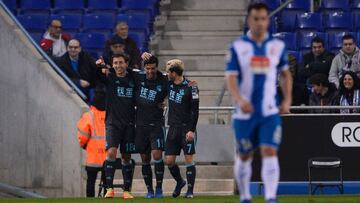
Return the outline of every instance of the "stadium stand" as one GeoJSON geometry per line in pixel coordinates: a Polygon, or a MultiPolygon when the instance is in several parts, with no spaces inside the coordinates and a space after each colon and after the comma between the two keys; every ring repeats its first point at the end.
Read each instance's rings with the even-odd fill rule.
{"type": "Polygon", "coordinates": [[[21,7],[20,12],[23,14],[50,14],[51,2],[50,0],[44,0],[40,1],[36,0],[22,0],[20,6],[21,4],[21,7]]]}
{"type": "Polygon", "coordinates": [[[61,15],[70,14],[83,14],[85,6],[84,1],[63,0],[62,0],[56,0],[55,3],[53,11],[54,14],[63,14],[61,15]]]}

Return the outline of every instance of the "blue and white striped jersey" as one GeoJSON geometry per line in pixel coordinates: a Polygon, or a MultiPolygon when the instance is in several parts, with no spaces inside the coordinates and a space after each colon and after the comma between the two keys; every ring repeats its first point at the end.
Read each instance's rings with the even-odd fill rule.
{"type": "Polygon", "coordinates": [[[278,74],[280,71],[288,69],[288,56],[284,41],[279,40],[268,35],[262,43],[257,43],[251,39],[251,33],[249,32],[244,36],[239,38],[232,42],[229,49],[226,60],[227,61],[226,74],[232,74],[237,75],[240,95],[251,103],[254,108],[254,112],[251,114],[247,114],[243,113],[238,105],[236,105],[236,110],[232,117],[235,119],[249,119],[253,116],[258,117],[265,117],[279,113],[279,111],[276,100],[277,94],[277,82],[278,74]]]}

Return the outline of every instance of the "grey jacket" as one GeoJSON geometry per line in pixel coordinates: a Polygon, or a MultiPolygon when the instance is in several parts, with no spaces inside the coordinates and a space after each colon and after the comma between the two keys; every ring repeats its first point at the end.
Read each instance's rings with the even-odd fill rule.
{"type": "Polygon", "coordinates": [[[358,47],[356,47],[356,49],[353,55],[351,56],[346,55],[341,49],[340,53],[336,55],[332,62],[329,74],[329,82],[334,83],[338,89],[339,85],[339,80],[342,75],[345,71],[351,71],[356,73],[359,78],[360,76],[360,51],[358,47]]]}

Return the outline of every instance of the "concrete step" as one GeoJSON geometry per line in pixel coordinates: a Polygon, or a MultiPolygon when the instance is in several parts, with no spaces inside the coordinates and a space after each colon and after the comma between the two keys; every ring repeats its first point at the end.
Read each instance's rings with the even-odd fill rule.
{"type": "MultiPolygon", "coordinates": [[[[230,195],[233,193],[235,184],[233,179],[196,179],[194,191],[195,194],[199,195],[201,194],[206,195],[215,193],[219,195],[221,194],[226,195],[230,195]]],[[[132,192],[135,196],[142,196],[146,194],[147,190],[143,179],[133,179],[132,192]]],[[[163,193],[167,196],[171,195],[176,185],[175,179],[164,179],[163,184],[163,193]]],[[[121,196],[123,190],[119,189],[115,189],[115,196],[121,196]]],[[[122,179],[115,179],[113,183],[118,184],[124,183],[122,179]]],[[[185,186],[182,191],[182,194],[185,194],[187,187],[185,186]]],[[[156,186],[156,181],[153,179],[153,185],[156,186]]]]}
{"type": "MultiPolygon", "coordinates": [[[[206,21],[211,23],[214,22],[215,24],[214,20],[229,21],[237,22],[240,21],[243,25],[245,18],[245,16],[239,15],[211,15],[211,13],[208,14],[210,15],[206,15],[204,12],[203,14],[205,15],[171,15],[168,17],[168,21],[175,20],[192,20],[190,21],[197,20],[201,20],[206,21]]],[[[219,25],[213,24],[213,26],[217,26],[219,25]]]]}
{"type": "Polygon", "coordinates": [[[234,39],[238,37],[243,34],[241,31],[225,31],[227,32],[221,31],[167,31],[162,34],[163,39],[165,39],[172,38],[170,39],[178,38],[182,39],[191,38],[198,38],[200,37],[205,39],[209,37],[209,38],[220,37],[229,37],[234,39]]]}
{"type": "Polygon", "coordinates": [[[200,97],[201,95],[201,91],[207,90],[218,91],[223,89],[225,82],[224,77],[212,77],[194,76],[188,76],[188,79],[197,81],[199,89],[200,89],[200,97]]]}
{"type": "Polygon", "coordinates": [[[238,31],[242,30],[244,24],[243,20],[239,19],[234,19],[230,20],[222,19],[215,18],[211,20],[205,18],[205,19],[183,20],[168,20],[165,26],[165,31],[238,31]]]}
{"type": "MultiPolygon", "coordinates": [[[[200,179],[208,179],[206,178],[213,179],[229,179],[233,178],[233,166],[231,165],[198,165],[196,166],[197,174],[197,178],[200,179]]],[[[140,165],[136,165],[134,175],[134,179],[142,179],[142,174],[141,170],[142,166],[140,165]]],[[[183,164],[179,166],[182,176],[186,178],[186,168],[183,164]]],[[[172,177],[169,172],[166,166],[165,168],[164,179],[172,179],[172,177]]],[[[121,171],[117,171],[115,174],[115,179],[122,179],[122,175],[121,171]]],[[[152,163],[152,168],[154,172],[154,170],[153,165],[152,163]]],[[[153,173],[153,177],[155,180],[155,176],[153,173]]]]}
{"type": "Polygon", "coordinates": [[[215,0],[183,0],[181,1],[177,0],[171,2],[171,10],[223,10],[235,10],[233,9],[243,10],[247,8],[247,1],[245,0],[221,0],[223,1],[215,0]]]}
{"type": "Polygon", "coordinates": [[[174,11],[170,11],[169,16],[172,17],[191,16],[246,16],[247,12],[246,10],[172,10],[174,11]]]}
{"type": "MultiPolygon", "coordinates": [[[[198,124],[214,124],[215,119],[215,115],[214,111],[210,111],[206,112],[202,111],[199,115],[198,124]]],[[[220,112],[219,110],[218,115],[218,124],[228,124],[228,125],[232,123],[232,117],[231,119],[232,113],[228,111],[226,111],[220,112]]]]}
{"type": "Polygon", "coordinates": [[[224,56],[160,56],[159,59],[159,63],[162,64],[166,64],[167,61],[176,58],[178,58],[185,62],[185,72],[188,71],[223,71],[225,66],[225,61],[224,56]]]}
{"type": "Polygon", "coordinates": [[[220,49],[218,48],[224,49],[224,47],[228,47],[229,43],[235,39],[232,37],[193,37],[195,38],[185,39],[177,39],[179,38],[171,39],[173,38],[169,39],[160,40],[158,44],[158,49],[163,50],[215,50],[220,49]]]}

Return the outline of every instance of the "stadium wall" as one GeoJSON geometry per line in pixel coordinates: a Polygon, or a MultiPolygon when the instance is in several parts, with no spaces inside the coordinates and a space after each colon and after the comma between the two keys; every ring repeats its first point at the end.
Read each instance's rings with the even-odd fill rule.
{"type": "Polygon", "coordinates": [[[20,29],[0,6],[0,113],[0,181],[9,184],[24,188],[50,197],[69,197],[80,196],[84,193],[81,181],[81,173],[82,153],[78,145],[76,135],[76,123],[87,106],[80,98],[50,66],[42,57],[20,29]]]}

